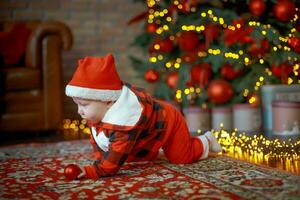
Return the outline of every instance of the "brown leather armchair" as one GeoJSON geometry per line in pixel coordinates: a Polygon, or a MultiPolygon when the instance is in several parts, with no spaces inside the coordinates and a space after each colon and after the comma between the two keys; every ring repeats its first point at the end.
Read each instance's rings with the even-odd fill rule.
{"type": "MultiPolygon", "coordinates": [[[[45,130],[57,130],[61,128],[62,124],[63,110],[62,106],[63,98],[62,65],[62,49],[69,50],[72,45],[72,34],[69,28],[64,23],[53,21],[45,21],[41,22],[35,21],[23,22],[31,31],[25,51],[24,64],[20,66],[3,66],[0,68],[1,72],[3,91],[1,95],[1,105],[0,131],[45,130]]],[[[17,22],[1,22],[4,31],[8,30],[17,22]]]]}

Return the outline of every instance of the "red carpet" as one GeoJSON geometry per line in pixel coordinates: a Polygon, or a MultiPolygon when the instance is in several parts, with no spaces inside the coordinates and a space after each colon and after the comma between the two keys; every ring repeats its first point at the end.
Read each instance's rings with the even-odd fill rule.
{"type": "Polygon", "coordinates": [[[162,159],[152,163],[131,163],[124,166],[117,176],[102,178],[97,181],[89,180],[80,180],[70,181],[66,180],[63,174],[64,166],[71,163],[77,162],[83,164],[91,163],[92,159],[90,155],[91,147],[87,140],[55,143],[22,145],[0,148],[0,199],[120,199],[300,199],[300,176],[293,175],[272,169],[261,167],[233,159],[223,156],[213,157],[194,164],[186,165],[173,165],[162,159]]]}

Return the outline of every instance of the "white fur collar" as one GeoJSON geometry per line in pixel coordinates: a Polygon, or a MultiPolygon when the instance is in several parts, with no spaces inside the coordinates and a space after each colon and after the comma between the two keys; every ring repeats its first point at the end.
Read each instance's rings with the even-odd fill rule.
{"type": "Polygon", "coordinates": [[[95,128],[96,127],[93,127],[91,128],[93,137],[99,148],[100,147],[103,151],[107,152],[109,148],[109,144],[110,144],[109,140],[105,135],[103,131],[101,131],[101,132],[97,134],[97,132],[95,128]]]}
{"type": "Polygon", "coordinates": [[[140,118],[142,113],[142,106],[139,101],[137,97],[128,87],[124,85],[120,96],[116,102],[111,106],[104,116],[102,120],[103,123],[107,123],[115,125],[124,126],[132,126],[136,125],[136,124],[140,118]]]}

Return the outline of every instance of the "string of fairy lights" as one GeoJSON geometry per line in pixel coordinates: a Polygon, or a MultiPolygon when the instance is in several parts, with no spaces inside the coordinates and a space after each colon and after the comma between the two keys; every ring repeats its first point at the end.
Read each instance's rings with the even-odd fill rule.
{"type": "Polygon", "coordinates": [[[245,133],[238,134],[236,129],[231,133],[225,130],[221,130],[219,131],[214,131],[215,134],[222,147],[225,152],[233,153],[235,152],[239,153],[246,152],[252,155],[258,156],[266,158],[279,158],[299,160],[300,158],[300,140],[296,141],[291,139],[291,138],[286,141],[277,139],[268,139],[261,135],[248,135],[245,133]]]}
{"type": "MultiPolygon", "coordinates": [[[[252,64],[256,64],[253,62],[257,62],[264,65],[265,61],[262,57],[257,60],[252,60],[244,54],[243,50],[239,50],[236,52],[223,52],[219,49],[214,49],[210,48],[206,51],[199,51],[197,55],[202,58],[211,55],[223,55],[227,59],[231,59],[242,60],[245,66],[252,64]]],[[[165,21],[172,23],[174,16],[173,17],[167,14],[169,13],[168,9],[163,9],[162,11],[154,10],[153,8],[156,4],[160,2],[159,0],[148,0],[147,3],[149,8],[148,23],[154,23],[161,24],[161,18],[166,17],[165,21]]],[[[224,18],[215,15],[212,10],[208,10],[205,12],[201,12],[200,15],[203,18],[209,18],[215,23],[221,26],[225,29],[234,30],[242,28],[242,24],[238,23],[234,25],[230,25],[226,24],[224,18]]],[[[282,42],[282,43],[273,46],[272,45],[270,49],[275,52],[279,50],[284,51],[290,52],[291,48],[286,45],[290,36],[291,38],[296,31],[296,28],[291,28],[288,35],[284,37],[279,36],[278,40],[282,42]]],[[[276,33],[277,31],[269,24],[262,24],[256,21],[249,21],[248,24],[250,27],[254,27],[259,28],[261,35],[265,38],[270,32],[276,33]]],[[[175,92],[175,96],[178,102],[181,102],[183,95],[189,95],[193,94],[200,95],[202,90],[199,88],[188,87],[181,90],[179,89],[175,92]]],[[[181,30],[186,31],[193,31],[202,32],[206,29],[204,25],[182,25],[181,30]]],[[[168,69],[173,67],[176,69],[180,68],[182,61],[181,57],[177,59],[165,62],[164,66],[168,69]]],[[[255,83],[254,88],[255,91],[258,91],[261,86],[265,84],[266,77],[260,76],[255,83]]],[[[160,62],[164,60],[163,54],[159,54],[155,56],[151,55],[149,58],[149,62],[152,63],[160,62]]],[[[167,24],[163,24],[156,29],[156,34],[160,35],[164,32],[171,30],[167,24]]],[[[298,74],[299,64],[295,64],[293,67],[293,72],[296,77],[298,74]]],[[[176,0],[172,2],[178,9],[182,9],[182,4],[176,0]]],[[[272,76],[272,72],[269,68],[265,68],[265,76],[272,76]]],[[[246,97],[250,94],[249,89],[245,89],[242,96],[246,97]]],[[[291,77],[288,77],[287,84],[291,84],[295,83],[291,77]]],[[[291,22],[296,22],[299,17],[296,13],[291,22]]],[[[249,103],[255,103],[255,98],[250,96],[249,103]]],[[[159,50],[160,48],[159,44],[155,44],[153,49],[159,50]]],[[[175,40],[175,36],[172,35],[168,38],[172,41],[175,40]]],[[[191,8],[190,12],[196,12],[196,8],[191,8]]],[[[293,59],[297,61],[296,57],[292,58],[288,56],[289,61],[293,59]]],[[[300,80],[298,80],[298,85],[300,82],[300,80]]]]}
{"type": "MultiPolygon", "coordinates": [[[[272,139],[268,139],[262,135],[248,135],[245,133],[238,133],[238,130],[236,129],[231,132],[222,129],[222,123],[220,130],[211,130],[215,135],[218,139],[218,141],[222,146],[223,152],[228,153],[247,153],[251,156],[258,156],[265,159],[272,158],[278,158],[294,160],[300,160],[300,140],[296,141],[291,139],[286,140],[272,139]]],[[[88,128],[86,120],[75,120],[65,119],[63,123],[63,128],[66,130],[71,130],[76,133],[81,132],[85,134],[91,134],[90,129],[88,128]]],[[[198,132],[201,133],[201,131],[198,132]]]]}

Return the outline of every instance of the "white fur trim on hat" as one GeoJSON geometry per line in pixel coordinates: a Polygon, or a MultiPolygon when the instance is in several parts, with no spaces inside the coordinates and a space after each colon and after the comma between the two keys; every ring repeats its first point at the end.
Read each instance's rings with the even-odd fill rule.
{"type": "Polygon", "coordinates": [[[96,100],[107,101],[115,101],[120,97],[122,90],[108,90],[94,89],[82,87],[77,86],[67,85],[65,91],[66,95],[72,97],[76,97],[86,99],[96,100]]]}

